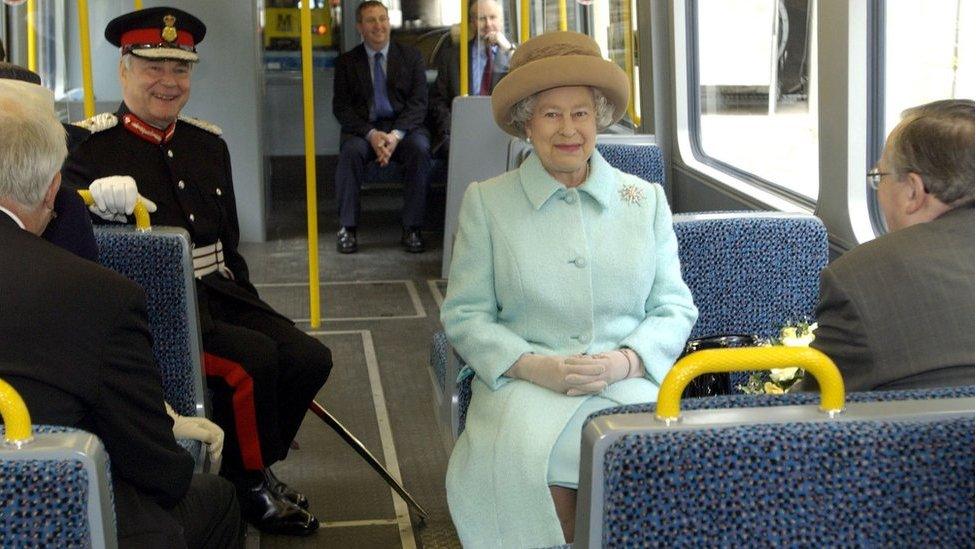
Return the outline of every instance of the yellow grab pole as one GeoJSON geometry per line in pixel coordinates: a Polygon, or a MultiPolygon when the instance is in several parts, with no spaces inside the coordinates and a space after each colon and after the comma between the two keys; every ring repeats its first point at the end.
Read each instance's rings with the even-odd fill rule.
{"type": "Polygon", "coordinates": [[[137,10],[143,9],[142,8],[142,1],[140,0],[134,0],[134,9],[137,10]]]}
{"type": "Polygon", "coordinates": [[[36,0],[28,0],[27,5],[27,37],[28,59],[28,69],[37,73],[37,42],[36,19],[36,0]]]}
{"type": "MultiPolygon", "coordinates": [[[[149,213],[145,205],[142,201],[137,199],[134,209],[133,214],[135,216],[136,226],[137,230],[143,231],[147,231],[151,230],[150,219],[149,213]]],[[[94,204],[94,200],[89,190],[85,189],[81,189],[77,191],[87,207],[94,204]]]]}
{"type": "Polygon", "coordinates": [[[466,0],[461,0],[461,11],[459,57],[459,74],[460,82],[459,91],[461,96],[465,96],[469,95],[469,55],[468,51],[469,47],[469,11],[466,0]]]}
{"type": "Polygon", "coordinates": [[[628,110],[635,127],[640,125],[640,117],[635,108],[636,96],[636,87],[633,43],[633,26],[631,4],[631,0],[625,0],[624,3],[624,46],[626,65],[626,70],[629,80],[631,92],[628,104],[628,110]]]}
{"type": "Polygon", "coordinates": [[[321,322],[320,313],[318,250],[317,206],[314,119],[312,54],[310,2],[305,1],[301,3],[301,45],[304,123],[307,207],[310,320],[312,329],[319,328],[321,322]]]}
{"type": "Polygon", "coordinates": [[[530,26],[531,8],[530,4],[531,0],[521,0],[520,6],[521,10],[520,43],[524,43],[530,39],[530,26]]]}
{"type": "Polygon", "coordinates": [[[19,447],[32,439],[31,419],[25,403],[17,390],[0,378],[0,416],[5,426],[5,442],[19,447]]]}
{"type": "Polygon", "coordinates": [[[559,0],[558,4],[559,12],[559,31],[568,31],[568,16],[567,11],[566,0],[559,0]]]}
{"type": "Polygon", "coordinates": [[[84,94],[84,110],[86,119],[95,115],[95,105],[93,91],[90,36],[87,0],[78,0],[77,4],[78,10],[81,55],[82,69],[82,79],[84,94]]]}
{"type": "Polygon", "coordinates": [[[680,398],[686,386],[695,378],[704,373],[714,373],[759,370],[788,367],[799,367],[815,377],[821,389],[821,400],[820,409],[826,412],[837,412],[844,408],[845,392],[842,377],[832,360],[820,351],[807,347],[774,346],[743,348],[717,349],[699,351],[688,355],[676,363],[666,376],[660,387],[656,412],[657,419],[666,421],[677,419],[680,413],[680,398]]]}

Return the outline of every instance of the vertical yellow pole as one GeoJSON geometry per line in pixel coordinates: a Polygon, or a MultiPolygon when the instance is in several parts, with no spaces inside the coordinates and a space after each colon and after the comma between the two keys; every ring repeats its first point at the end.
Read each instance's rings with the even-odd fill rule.
{"type": "Polygon", "coordinates": [[[95,106],[93,88],[90,36],[87,0],[78,0],[77,4],[79,21],[79,28],[82,70],[82,79],[84,95],[84,111],[86,119],[95,115],[95,106]]]}
{"type": "Polygon", "coordinates": [[[559,0],[558,4],[559,12],[559,30],[564,31],[568,30],[568,16],[567,11],[566,0],[559,0]]]}
{"type": "Polygon", "coordinates": [[[636,126],[640,126],[640,117],[635,108],[637,88],[635,77],[634,50],[634,39],[632,13],[633,13],[631,0],[624,0],[623,4],[624,8],[623,18],[624,36],[624,51],[627,76],[628,76],[631,90],[628,106],[628,110],[632,121],[636,126]]]}
{"type": "Polygon", "coordinates": [[[461,4],[460,38],[459,51],[459,74],[460,82],[459,91],[461,96],[465,96],[469,95],[469,55],[468,51],[469,47],[469,10],[466,0],[460,0],[461,4]]]}
{"type": "Polygon", "coordinates": [[[140,0],[134,0],[134,9],[137,10],[141,10],[142,8],[142,1],[140,0]]]}
{"type": "Polygon", "coordinates": [[[300,17],[301,27],[301,50],[304,118],[305,154],[307,209],[310,316],[311,328],[319,329],[321,321],[319,291],[320,293],[318,258],[317,197],[316,180],[313,87],[313,68],[311,32],[312,25],[309,1],[302,1],[300,17]]]}
{"type": "Polygon", "coordinates": [[[530,27],[531,5],[530,7],[531,0],[521,0],[520,6],[521,8],[520,42],[524,43],[530,39],[530,27]]]}
{"type": "Polygon", "coordinates": [[[28,58],[28,68],[32,71],[37,72],[37,40],[36,17],[36,8],[37,10],[36,0],[28,0],[27,5],[27,36],[28,58]]]}

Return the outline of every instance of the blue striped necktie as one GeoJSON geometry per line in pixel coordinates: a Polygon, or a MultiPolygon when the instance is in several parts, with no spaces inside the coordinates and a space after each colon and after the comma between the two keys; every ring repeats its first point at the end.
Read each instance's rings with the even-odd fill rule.
{"type": "Polygon", "coordinates": [[[387,94],[386,77],[382,66],[383,52],[377,52],[374,57],[373,85],[374,91],[374,113],[377,120],[393,118],[394,114],[393,109],[387,94]]]}

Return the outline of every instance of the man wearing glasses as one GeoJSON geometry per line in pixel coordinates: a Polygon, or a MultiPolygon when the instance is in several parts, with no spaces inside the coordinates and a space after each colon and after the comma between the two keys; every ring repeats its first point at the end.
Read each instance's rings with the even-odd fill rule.
{"type": "Polygon", "coordinates": [[[889,233],[846,253],[823,271],[817,316],[819,325],[813,346],[831,357],[841,370],[847,389],[852,391],[924,388],[974,384],[974,104],[972,100],[942,100],[906,110],[902,120],[890,134],[877,167],[868,173],[868,184],[876,191],[889,233]]]}

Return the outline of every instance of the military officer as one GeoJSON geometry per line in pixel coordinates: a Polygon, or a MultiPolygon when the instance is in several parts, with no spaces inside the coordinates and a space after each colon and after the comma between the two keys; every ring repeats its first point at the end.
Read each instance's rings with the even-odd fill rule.
{"type": "Polygon", "coordinates": [[[245,517],[263,531],[296,535],[309,534],[318,528],[318,520],[307,511],[307,498],[275,478],[268,466],[285,458],[310,402],[327,379],[332,366],[330,350],[303,332],[261,300],[249,280],[247,263],[238,251],[239,229],[228,149],[217,126],[179,114],[189,98],[192,69],[198,58],[196,47],[203,39],[207,28],[197,17],[175,8],[157,7],[132,12],[110,21],[104,33],[107,40],[121,49],[119,69],[123,102],[116,113],[102,113],[82,123],[93,134],[70,155],[64,169],[66,181],[78,188],[88,187],[96,203],[90,207],[95,222],[129,222],[138,196],[144,200],[155,224],[183,227],[191,234],[208,384],[213,391],[214,420],[227,432],[222,473],[236,483],[245,517]]]}

